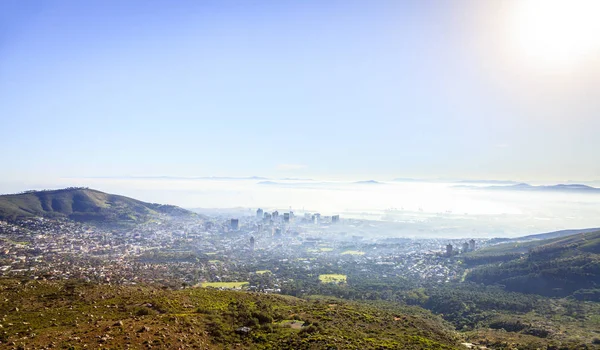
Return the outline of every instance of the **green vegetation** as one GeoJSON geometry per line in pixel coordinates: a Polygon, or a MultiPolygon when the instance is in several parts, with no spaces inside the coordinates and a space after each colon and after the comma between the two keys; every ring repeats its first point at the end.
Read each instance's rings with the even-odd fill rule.
{"type": "MultiPolygon", "coordinates": [[[[561,297],[571,296],[587,300],[593,300],[600,301],[600,289],[600,232],[591,232],[545,240],[531,242],[521,245],[527,247],[527,253],[521,255],[501,264],[484,265],[471,269],[467,275],[465,280],[479,283],[504,285],[507,290],[519,292],[561,297]]],[[[502,245],[494,247],[494,251],[502,252],[502,248],[507,248],[506,252],[513,252],[517,249],[524,248],[512,248],[502,245]]],[[[488,249],[478,253],[485,260],[492,250],[488,249]]],[[[473,259],[469,262],[473,265],[473,259]]]]}
{"type": "Polygon", "coordinates": [[[21,194],[5,195],[0,195],[0,220],[13,220],[21,218],[38,216],[52,218],[68,218],[75,221],[88,222],[114,223],[145,222],[160,214],[165,214],[173,216],[191,216],[195,214],[179,207],[149,203],[122,196],[109,194],[86,188],[70,188],[66,189],[42,191],[29,191],[21,194]]]}
{"type": "Polygon", "coordinates": [[[457,334],[435,317],[424,318],[401,306],[379,306],[325,299],[305,300],[284,296],[199,288],[172,290],[147,286],[116,286],[87,284],[73,281],[65,282],[33,281],[25,283],[14,280],[0,280],[0,314],[4,316],[0,330],[0,341],[15,348],[43,348],[50,347],[60,349],[107,348],[114,349],[155,347],[160,348],[249,349],[459,349],[457,334]]]}
{"type": "Polygon", "coordinates": [[[326,247],[323,247],[319,248],[319,251],[324,252],[329,252],[333,251],[333,248],[326,247]]]}
{"type": "Polygon", "coordinates": [[[260,275],[268,273],[272,273],[271,272],[270,270],[259,270],[255,272],[255,273],[260,275]]]}
{"type": "Polygon", "coordinates": [[[338,274],[322,274],[320,275],[319,276],[319,281],[323,282],[324,283],[344,283],[348,280],[346,275],[338,274]]]}
{"type": "Polygon", "coordinates": [[[229,289],[241,289],[249,284],[249,282],[205,282],[201,284],[201,287],[224,288],[229,289]]]}
{"type": "Polygon", "coordinates": [[[364,255],[365,253],[361,251],[352,250],[348,250],[341,253],[343,255],[364,255]]]}
{"type": "MultiPolygon", "coordinates": [[[[584,302],[570,298],[561,299],[507,291],[502,286],[485,286],[469,282],[431,283],[397,277],[383,279],[379,276],[348,274],[346,283],[321,283],[308,278],[296,281],[294,288],[285,287],[282,292],[312,299],[337,297],[337,300],[354,300],[384,308],[402,304],[413,306],[412,312],[423,317],[431,317],[424,309],[428,310],[448,321],[464,336],[466,341],[496,349],[509,349],[506,344],[512,344],[512,348],[525,349],[558,349],[593,348],[594,339],[599,338],[600,320],[600,303],[584,302]],[[315,297],[319,295],[328,297],[315,297]]],[[[582,300],[595,295],[593,291],[587,290],[579,295],[582,300]]]]}
{"type": "Polygon", "coordinates": [[[304,326],[304,322],[299,320],[284,320],[280,322],[279,321],[279,325],[290,328],[295,329],[300,329],[304,326]]]}

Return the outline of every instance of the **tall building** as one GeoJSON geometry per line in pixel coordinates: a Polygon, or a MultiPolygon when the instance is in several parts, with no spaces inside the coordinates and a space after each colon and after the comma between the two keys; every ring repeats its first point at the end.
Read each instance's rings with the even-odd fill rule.
{"type": "Polygon", "coordinates": [[[290,219],[290,213],[284,213],[283,219],[284,217],[284,222],[289,223],[290,219]]]}
{"type": "Polygon", "coordinates": [[[446,247],[446,254],[447,256],[451,256],[453,252],[453,248],[452,244],[447,244],[446,247]]]}
{"type": "Polygon", "coordinates": [[[474,239],[471,239],[469,242],[469,249],[470,251],[474,251],[476,247],[476,243],[474,239]]]}
{"type": "Polygon", "coordinates": [[[231,219],[230,224],[230,228],[233,230],[238,230],[239,228],[239,219],[231,219]]]}
{"type": "Polygon", "coordinates": [[[470,243],[467,242],[463,243],[462,248],[462,252],[465,253],[469,251],[469,244],[470,243]]]}
{"type": "Polygon", "coordinates": [[[318,224],[320,224],[321,220],[321,215],[320,213],[316,213],[315,216],[317,225],[318,224]]]}
{"type": "Polygon", "coordinates": [[[334,215],[333,217],[332,215],[332,219],[331,222],[334,223],[338,223],[340,218],[340,216],[338,215],[334,215]]]}
{"type": "Polygon", "coordinates": [[[258,208],[256,212],[256,216],[259,220],[260,219],[263,217],[263,211],[260,207],[259,210],[258,208]]]}
{"type": "Polygon", "coordinates": [[[250,239],[250,247],[251,251],[254,251],[255,244],[255,240],[254,236],[251,236],[250,239]]]}
{"type": "Polygon", "coordinates": [[[274,211],[272,214],[272,216],[273,220],[277,220],[279,215],[278,211],[274,211]]]}
{"type": "Polygon", "coordinates": [[[268,223],[271,219],[271,213],[265,212],[264,215],[264,222],[268,223]]]}

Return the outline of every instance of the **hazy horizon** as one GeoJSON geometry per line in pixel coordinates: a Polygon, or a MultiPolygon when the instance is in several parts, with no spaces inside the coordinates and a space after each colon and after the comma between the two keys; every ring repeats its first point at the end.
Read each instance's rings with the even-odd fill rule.
{"type": "Polygon", "coordinates": [[[447,238],[468,236],[486,238],[515,236],[569,229],[600,227],[600,193],[560,192],[539,192],[483,189],[497,184],[475,183],[466,188],[464,182],[423,181],[362,183],[358,181],[306,180],[225,179],[139,178],[104,178],[64,179],[53,184],[40,184],[18,189],[14,192],[30,189],[46,189],[76,186],[88,187],[110,193],[123,195],[150,202],[176,205],[191,209],[223,209],[224,213],[233,212],[237,215],[253,215],[256,209],[287,211],[292,210],[300,215],[306,212],[319,212],[325,215],[340,214],[343,219],[353,218],[395,223],[394,229],[387,227],[379,229],[379,235],[402,237],[443,237],[447,238]]]}

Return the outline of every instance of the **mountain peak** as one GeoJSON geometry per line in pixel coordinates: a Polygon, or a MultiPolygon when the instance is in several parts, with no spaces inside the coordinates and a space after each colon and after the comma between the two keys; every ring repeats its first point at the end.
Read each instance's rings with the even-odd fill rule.
{"type": "Polygon", "coordinates": [[[195,215],[184,209],[174,206],[143,202],[132,198],[107,193],[97,190],[84,187],[72,187],[62,189],[34,191],[28,191],[20,193],[0,196],[0,220],[12,220],[20,218],[36,216],[54,218],[68,218],[76,221],[89,222],[106,222],[110,223],[137,222],[144,222],[154,216],[164,215],[177,216],[195,215]]]}

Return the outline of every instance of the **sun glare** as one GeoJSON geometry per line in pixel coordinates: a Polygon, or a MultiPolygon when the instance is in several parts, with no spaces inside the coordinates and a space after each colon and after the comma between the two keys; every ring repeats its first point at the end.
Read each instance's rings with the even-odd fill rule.
{"type": "Polygon", "coordinates": [[[600,0],[520,0],[515,2],[515,6],[510,27],[512,39],[520,52],[535,63],[560,64],[565,64],[569,65],[579,63],[600,52],[600,0]]]}

